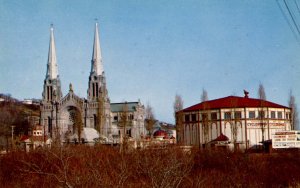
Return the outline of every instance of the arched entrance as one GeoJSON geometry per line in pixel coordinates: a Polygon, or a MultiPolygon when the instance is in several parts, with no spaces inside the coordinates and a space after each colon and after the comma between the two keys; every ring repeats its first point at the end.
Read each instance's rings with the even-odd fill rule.
{"type": "Polygon", "coordinates": [[[78,129],[82,130],[82,116],[81,112],[77,107],[73,106],[67,106],[62,110],[60,118],[61,120],[61,128],[62,128],[61,132],[65,139],[70,136],[76,134],[74,133],[78,134],[78,129]]]}

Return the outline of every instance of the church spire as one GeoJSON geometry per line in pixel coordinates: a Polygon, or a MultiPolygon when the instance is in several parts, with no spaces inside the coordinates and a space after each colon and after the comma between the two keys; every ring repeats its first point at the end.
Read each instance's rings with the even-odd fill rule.
{"type": "Polygon", "coordinates": [[[55,46],[54,33],[53,25],[51,23],[50,32],[50,41],[49,48],[47,65],[47,69],[46,76],[44,81],[43,100],[43,101],[48,102],[58,100],[62,97],[60,80],[59,77],[58,72],[55,46]]]}
{"type": "Polygon", "coordinates": [[[49,77],[51,79],[57,79],[58,75],[58,70],[57,66],[56,53],[55,45],[54,34],[53,24],[51,24],[50,33],[50,40],[48,56],[47,73],[47,77],[49,77]]]}
{"type": "Polygon", "coordinates": [[[94,41],[93,48],[92,61],[91,74],[94,73],[96,73],[96,75],[102,75],[103,71],[104,71],[103,69],[102,60],[100,44],[98,29],[98,23],[96,22],[95,26],[94,41]]]}

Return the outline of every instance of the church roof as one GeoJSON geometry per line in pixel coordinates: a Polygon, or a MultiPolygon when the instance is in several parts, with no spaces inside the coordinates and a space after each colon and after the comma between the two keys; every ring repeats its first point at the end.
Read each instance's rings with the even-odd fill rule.
{"type": "MultiPolygon", "coordinates": [[[[125,103],[125,102],[123,103],[111,103],[111,111],[114,112],[123,112],[124,110],[123,111],[125,103]]],[[[136,111],[137,108],[139,104],[139,102],[127,102],[128,112],[132,112],[136,111]]]]}
{"type": "Polygon", "coordinates": [[[251,98],[245,97],[230,96],[226,97],[213,100],[206,101],[189,107],[182,110],[185,112],[199,110],[215,109],[226,108],[243,108],[248,107],[246,108],[256,107],[260,107],[279,108],[288,108],[288,107],[271,102],[264,100],[251,98]]]}

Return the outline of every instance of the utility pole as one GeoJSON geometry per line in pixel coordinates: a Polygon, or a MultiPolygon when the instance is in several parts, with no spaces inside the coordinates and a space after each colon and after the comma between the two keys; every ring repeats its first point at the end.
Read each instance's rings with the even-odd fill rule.
{"type": "Polygon", "coordinates": [[[11,137],[12,135],[11,141],[12,139],[12,148],[14,148],[14,144],[13,140],[15,139],[13,139],[14,133],[14,127],[16,126],[11,126],[12,130],[12,134],[11,137]]]}
{"type": "Polygon", "coordinates": [[[84,99],[84,108],[85,112],[84,123],[84,127],[88,126],[87,125],[86,118],[87,120],[87,101],[88,103],[87,99],[84,99]]]}

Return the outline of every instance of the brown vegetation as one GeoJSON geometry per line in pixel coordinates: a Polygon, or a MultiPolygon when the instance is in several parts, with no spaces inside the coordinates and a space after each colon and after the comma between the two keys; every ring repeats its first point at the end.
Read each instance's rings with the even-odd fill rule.
{"type": "Polygon", "coordinates": [[[14,128],[14,138],[16,138],[21,135],[28,135],[28,134],[32,128],[37,122],[36,122],[39,116],[39,106],[35,105],[31,105],[23,104],[22,103],[12,99],[6,101],[0,102],[0,150],[7,149],[12,145],[11,137],[12,133],[12,125],[14,128]]]}
{"type": "Polygon", "coordinates": [[[120,152],[117,148],[102,146],[89,147],[80,145],[75,146],[60,147],[36,150],[32,152],[28,153],[17,151],[9,153],[0,157],[0,187],[113,187],[290,187],[299,186],[300,178],[298,171],[300,164],[300,156],[298,151],[286,153],[268,154],[255,154],[221,151],[192,151],[187,153],[180,149],[175,147],[160,149],[155,149],[135,150],[128,152],[120,152]]]}

